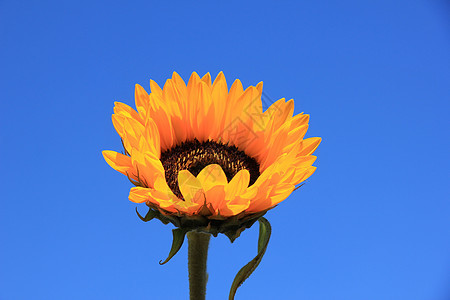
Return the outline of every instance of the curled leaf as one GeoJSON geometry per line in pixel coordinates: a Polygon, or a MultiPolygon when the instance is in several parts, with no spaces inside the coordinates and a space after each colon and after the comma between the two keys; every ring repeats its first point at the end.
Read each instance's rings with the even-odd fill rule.
{"type": "Polygon", "coordinates": [[[172,229],[173,236],[173,240],[171,249],[168,256],[164,261],[160,260],[159,264],[162,265],[166,263],[178,252],[182,245],[184,241],[185,236],[188,231],[187,229],[182,228],[172,229]]]}
{"type": "Polygon", "coordinates": [[[267,248],[271,233],[271,227],[269,222],[264,217],[260,217],[258,220],[260,224],[259,236],[258,243],[258,253],[255,258],[243,267],[237,274],[232,284],[229,295],[229,300],[234,300],[235,295],[238,288],[252,273],[257,267],[261,261],[264,254],[267,248]]]}
{"type": "Polygon", "coordinates": [[[157,217],[157,213],[154,211],[150,209],[149,210],[146,215],[145,217],[142,217],[138,211],[137,206],[136,208],[136,212],[138,216],[142,221],[147,222],[153,219],[153,218],[157,217]]]}

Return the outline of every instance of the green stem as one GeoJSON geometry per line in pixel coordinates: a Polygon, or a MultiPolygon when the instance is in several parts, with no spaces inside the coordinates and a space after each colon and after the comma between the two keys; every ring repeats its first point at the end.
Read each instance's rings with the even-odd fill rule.
{"type": "Polygon", "coordinates": [[[188,244],[188,260],[189,278],[190,300],[205,300],[206,294],[207,272],[206,273],[207,265],[207,256],[210,237],[210,234],[193,231],[187,232],[188,244]]]}

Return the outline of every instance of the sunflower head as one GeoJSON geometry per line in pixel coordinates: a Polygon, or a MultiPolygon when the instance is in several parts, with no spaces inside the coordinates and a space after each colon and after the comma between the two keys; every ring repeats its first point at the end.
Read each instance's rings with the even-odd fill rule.
{"type": "Polygon", "coordinates": [[[140,216],[145,222],[155,218],[183,229],[203,231],[213,234],[224,233],[233,241],[244,229],[249,227],[269,210],[288,197],[296,187],[315,171],[313,164],[316,158],[312,154],[320,142],[320,138],[304,138],[308,125],[309,116],[303,113],[293,116],[294,100],[279,99],[263,112],[262,107],[262,82],[244,90],[240,81],[236,79],[229,89],[222,71],[212,83],[209,73],[201,78],[194,72],[186,84],[176,72],[167,80],[162,90],[152,79],[150,83],[150,95],[138,84],[135,89],[136,110],[125,104],[116,101],[112,118],[114,126],[122,140],[124,152],[103,151],[104,158],[111,167],[127,176],[134,185],[128,198],[135,203],[146,203],[150,210],[145,217],[140,216]]]}

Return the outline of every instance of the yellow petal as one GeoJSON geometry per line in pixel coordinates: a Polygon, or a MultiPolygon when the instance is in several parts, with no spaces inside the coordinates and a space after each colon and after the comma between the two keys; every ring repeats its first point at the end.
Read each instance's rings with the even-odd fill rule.
{"type": "Polygon", "coordinates": [[[137,150],[133,149],[131,153],[131,160],[133,166],[136,171],[136,176],[140,178],[138,179],[142,182],[148,187],[153,187],[155,180],[159,177],[163,177],[165,173],[164,168],[160,160],[156,157],[151,155],[151,153],[142,153],[137,150]]]}
{"type": "Polygon", "coordinates": [[[251,194],[251,198],[247,195],[243,195],[250,200],[249,206],[246,210],[246,212],[250,213],[254,213],[262,211],[267,208],[270,207],[271,203],[269,196],[269,188],[267,183],[258,186],[255,184],[250,187],[247,191],[246,194],[251,194]]]}
{"type": "Polygon", "coordinates": [[[160,134],[160,146],[162,150],[170,149],[176,141],[176,139],[174,136],[173,129],[170,117],[170,115],[167,111],[166,107],[162,105],[160,98],[151,94],[149,98],[150,102],[149,108],[147,113],[147,117],[153,120],[157,126],[160,134]]]}
{"type": "Polygon", "coordinates": [[[178,73],[174,72],[173,71],[172,79],[176,85],[178,89],[182,92],[182,94],[186,95],[186,85],[185,83],[178,73]]]}
{"type": "Polygon", "coordinates": [[[309,138],[302,141],[301,145],[301,149],[299,153],[299,155],[303,156],[312,154],[316,149],[320,143],[322,139],[319,137],[312,137],[314,138],[309,138]]]}
{"type": "Polygon", "coordinates": [[[169,197],[165,194],[153,189],[149,188],[137,187],[130,189],[129,200],[136,203],[140,203],[147,202],[152,204],[157,207],[161,208],[169,212],[175,213],[177,210],[175,207],[180,200],[174,199],[169,197]]]}
{"type": "Polygon", "coordinates": [[[215,125],[209,136],[213,140],[218,140],[223,131],[224,122],[224,118],[226,114],[226,102],[228,95],[228,90],[226,81],[224,76],[221,71],[216,78],[213,84],[211,92],[211,96],[212,100],[215,110],[215,125]]]}
{"type": "Polygon", "coordinates": [[[297,168],[302,168],[311,166],[317,158],[318,157],[311,155],[307,155],[309,156],[299,156],[294,159],[294,161],[293,165],[297,168]]]}
{"type": "Polygon", "coordinates": [[[203,76],[201,80],[206,83],[210,88],[211,86],[211,77],[209,72],[207,73],[203,76]]]}
{"type": "Polygon", "coordinates": [[[169,79],[168,79],[165,84],[163,88],[163,94],[162,98],[165,107],[169,108],[170,114],[172,116],[176,115],[177,116],[181,116],[182,107],[179,107],[184,104],[186,95],[183,95],[182,92],[177,87],[173,80],[169,79]]]}
{"type": "Polygon", "coordinates": [[[260,95],[262,94],[263,88],[263,83],[262,81],[258,83],[256,87],[260,95]]]}
{"type": "Polygon", "coordinates": [[[162,193],[164,193],[166,194],[168,198],[176,198],[175,194],[172,191],[168,185],[164,176],[157,176],[154,181],[154,189],[162,193]]]}
{"type": "Polygon", "coordinates": [[[138,187],[134,187],[130,189],[129,200],[136,203],[143,203],[149,200],[150,196],[149,189],[147,188],[138,187]]]}
{"type": "Polygon", "coordinates": [[[201,184],[203,190],[207,192],[208,191],[213,187],[219,185],[223,185],[221,186],[227,185],[228,181],[226,176],[223,170],[220,165],[216,164],[210,164],[200,171],[200,172],[197,176],[197,178],[201,184]]]}
{"type": "Polygon", "coordinates": [[[174,206],[175,209],[180,212],[184,214],[189,215],[197,214],[200,209],[201,209],[202,205],[203,204],[192,202],[182,201],[178,201],[174,206]]]}
{"type": "Polygon", "coordinates": [[[185,201],[203,204],[205,200],[204,195],[205,194],[202,188],[202,186],[199,180],[187,170],[181,170],[178,174],[178,180],[179,188],[185,200],[185,201]]]}
{"type": "Polygon", "coordinates": [[[161,151],[160,142],[160,136],[158,128],[155,122],[151,119],[147,119],[147,122],[145,128],[145,140],[150,148],[150,152],[151,152],[158,158],[160,158],[161,151]]]}
{"type": "Polygon", "coordinates": [[[201,84],[201,80],[197,73],[193,72],[189,80],[187,87],[187,101],[189,104],[187,107],[187,112],[186,112],[188,120],[189,131],[193,132],[195,137],[198,132],[198,122],[202,120],[198,120],[199,109],[201,99],[199,99],[199,92],[201,84]]]}
{"type": "Polygon", "coordinates": [[[132,174],[134,173],[130,157],[116,152],[114,151],[104,150],[106,151],[102,151],[102,153],[106,162],[114,169],[120,172],[125,175],[129,175],[131,179],[137,180],[137,177],[132,174]]]}
{"type": "Polygon", "coordinates": [[[308,114],[304,114],[302,113],[295,116],[290,119],[290,128],[289,130],[308,124],[310,116],[308,114]]]}
{"type": "Polygon", "coordinates": [[[186,108],[188,104],[186,100],[187,100],[187,88],[185,83],[179,75],[175,72],[174,72],[172,77],[173,87],[176,92],[177,97],[176,98],[180,113],[179,117],[185,118],[186,116],[186,108]]]}
{"type": "Polygon", "coordinates": [[[233,122],[238,121],[239,121],[236,117],[235,112],[237,100],[241,97],[244,92],[243,87],[239,79],[235,80],[231,87],[229,92],[228,95],[226,103],[226,108],[224,112],[224,119],[225,117],[224,126],[224,141],[228,141],[227,133],[228,131],[232,131],[232,126],[233,122]]]}
{"type": "Polygon", "coordinates": [[[244,92],[243,86],[240,80],[238,79],[236,79],[232,85],[228,94],[228,99],[227,101],[228,103],[235,102],[244,92]]]}
{"type": "Polygon", "coordinates": [[[114,113],[118,115],[122,115],[127,118],[132,118],[142,123],[142,119],[139,115],[134,109],[127,105],[123,103],[119,102],[115,102],[114,113]]]}
{"type": "Polygon", "coordinates": [[[307,179],[315,172],[316,168],[315,166],[308,166],[310,167],[296,169],[294,177],[292,180],[293,185],[294,184],[298,184],[306,180],[307,179]]]}
{"type": "Polygon", "coordinates": [[[115,129],[121,138],[123,138],[124,127],[124,123],[125,117],[122,115],[118,115],[114,114],[113,113],[112,118],[113,125],[115,129]]]}
{"type": "Polygon", "coordinates": [[[242,169],[233,177],[226,188],[226,199],[230,199],[231,200],[238,196],[239,196],[244,193],[247,189],[249,185],[250,179],[250,174],[248,170],[244,169],[242,169]]]}
{"type": "Polygon", "coordinates": [[[287,132],[284,131],[274,136],[277,137],[273,139],[271,145],[269,145],[269,150],[265,159],[262,160],[261,165],[261,169],[264,170],[270,165],[274,163],[280,156],[282,154],[282,150],[284,145],[287,138],[287,132]]]}
{"type": "Polygon", "coordinates": [[[226,80],[224,75],[222,71],[221,70],[214,81],[212,88],[213,94],[213,98],[215,99],[219,98],[225,100],[227,95],[228,95],[228,90],[226,80]]]}
{"type": "Polygon", "coordinates": [[[274,127],[277,128],[281,127],[282,125],[292,117],[294,110],[294,102],[292,99],[287,102],[286,103],[284,98],[282,98],[270,106],[264,114],[265,114],[274,120],[274,127]]]}
{"type": "Polygon", "coordinates": [[[156,82],[152,80],[150,80],[150,83],[151,93],[154,94],[159,97],[162,97],[162,90],[156,82]]]}
{"type": "Polygon", "coordinates": [[[140,149],[139,144],[141,137],[143,137],[145,129],[144,126],[134,119],[130,118],[125,118],[124,121],[124,128],[123,137],[124,143],[127,147],[127,151],[129,152],[133,149],[140,149]],[[128,148],[131,147],[131,149],[128,148]]]}
{"type": "MultiPolygon", "coordinates": [[[[270,207],[274,206],[284,200],[291,194],[295,187],[293,184],[280,184],[273,189],[270,194],[270,199],[271,203],[270,207]]],[[[269,208],[269,207],[265,208],[265,209],[269,208]]]]}
{"type": "Polygon", "coordinates": [[[239,198],[240,202],[236,204],[232,204],[228,202],[224,202],[218,209],[218,213],[221,215],[225,217],[230,217],[236,215],[237,215],[242,212],[248,208],[250,204],[250,200],[248,199],[240,199],[239,198]]]}
{"type": "Polygon", "coordinates": [[[273,103],[264,113],[264,117],[265,123],[266,125],[268,121],[275,118],[279,118],[286,110],[285,106],[286,108],[285,98],[282,98],[273,103]]]}
{"type": "Polygon", "coordinates": [[[148,94],[143,87],[136,83],[135,88],[135,102],[138,112],[142,119],[146,119],[145,118],[149,103],[149,96],[148,94]]]}
{"type": "Polygon", "coordinates": [[[308,128],[308,124],[307,124],[300,126],[289,131],[289,132],[286,139],[284,149],[283,147],[283,152],[289,152],[294,149],[296,150],[293,152],[298,152],[300,145],[299,143],[303,138],[306,133],[308,128]]]}
{"type": "Polygon", "coordinates": [[[198,94],[198,110],[196,118],[197,123],[196,127],[197,131],[193,130],[195,135],[200,142],[204,141],[208,138],[209,132],[213,129],[215,125],[214,120],[214,115],[215,113],[214,108],[212,105],[211,94],[210,87],[206,86],[208,85],[202,81],[199,85],[198,94]]]}

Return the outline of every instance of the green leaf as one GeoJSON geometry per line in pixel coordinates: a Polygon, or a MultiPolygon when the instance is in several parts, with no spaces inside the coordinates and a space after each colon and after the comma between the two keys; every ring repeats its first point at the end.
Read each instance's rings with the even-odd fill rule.
{"type": "Polygon", "coordinates": [[[229,300],[234,300],[235,295],[238,288],[252,273],[257,267],[261,261],[264,254],[267,248],[271,233],[271,228],[270,224],[264,217],[260,217],[258,220],[260,224],[259,236],[258,243],[258,253],[255,258],[243,267],[237,274],[232,284],[229,295],[229,300]]]}
{"type": "Polygon", "coordinates": [[[172,229],[173,237],[173,241],[171,249],[168,257],[163,261],[161,260],[158,264],[162,265],[166,263],[178,252],[182,245],[186,234],[189,230],[182,228],[172,229]]]}

